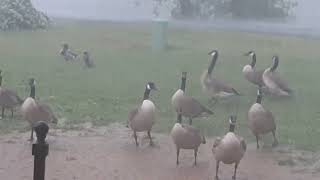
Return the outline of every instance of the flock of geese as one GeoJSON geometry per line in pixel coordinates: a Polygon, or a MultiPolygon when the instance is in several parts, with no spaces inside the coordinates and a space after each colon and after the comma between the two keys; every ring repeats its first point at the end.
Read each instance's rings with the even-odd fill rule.
{"type": "MultiPolygon", "coordinates": [[[[287,83],[278,74],[276,70],[279,64],[279,59],[277,55],[272,58],[273,62],[271,66],[264,70],[256,70],[256,55],[254,51],[250,51],[244,55],[250,56],[252,60],[250,64],[243,66],[243,72],[244,76],[248,81],[257,86],[257,97],[255,102],[250,108],[248,112],[248,125],[253,134],[256,138],[257,148],[259,148],[259,140],[260,136],[268,133],[273,133],[274,141],[272,146],[276,146],[278,142],[276,135],[276,125],[274,115],[262,105],[263,92],[278,96],[291,96],[292,92],[287,83]]],[[[214,114],[213,112],[194,98],[185,93],[187,78],[187,72],[182,72],[180,88],[173,94],[171,101],[173,108],[177,114],[177,120],[172,129],[170,134],[176,147],[176,164],[179,165],[179,154],[181,149],[189,149],[194,150],[194,165],[197,165],[197,157],[199,145],[207,143],[204,134],[198,129],[192,125],[192,120],[201,116],[214,114]],[[188,119],[189,123],[182,123],[183,117],[188,119]]],[[[31,135],[30,139],[33,140],[33,130],[36,122],[43,121],[50,123],[57,123],[58,120],[48,105],[42,103],[36,100],[36,82],[34,78],[30,79],[28,84],[30,88],[30,96],[23,100],[19,97],[16,92],[2,86],[2,72],[0,69],[0,106],[2,109],[2,120],[4,117],[5,109],[10,109],[12,118],[14,108],[20,105],[20,111],[23,119],[29,122],[31,127],[31,135]]],[[[236,174],[238,166],[246,150],[246,144],[244,139],[236,134],[235,131],[237,116],[231,115],[229,119],[229,132],[222,137],[216,138],[213,143],[212,151],[216,160],[216,174],[215,179],[218,179],[218,173],[220,161],[226,164],[235,164],[233,179],[236,179],[236,174]]],[[[155,121],[156,106],[150,98],[151,92],[157,90],[155,82],[148,82],[145,86],[143,99],[136,108],[129,112],[127,126],[132,129],[136,146],[139,146],[137,132],[146,132],[150,140],[150,145],[154,145],[151,135],[151,131],[155,121]]],[[[217,50],[213,50],[208,54],[213,57],[208,67],[201,76],[201,84],[204,91],[212,100],[217,101],[218,98],[222,98],[230,96],[237,96],[241,95],[234,87],[216,76],[213,71],[219,55],[217,50]]]]}
{"type": "MultiPolygon", "coordinates": [[[[62,48],[59,53],[64,59],[66,61],[73,61],[77,59],[79,55],[71,50],[68,43],[63,43],[62,46],[62,48]]],[[[88,51],[84,51],[83,54],[83,59],[84,63],[87,68],[91,68],[94,67],[94,63],[90,56],[89,52],[88,51]]]]}

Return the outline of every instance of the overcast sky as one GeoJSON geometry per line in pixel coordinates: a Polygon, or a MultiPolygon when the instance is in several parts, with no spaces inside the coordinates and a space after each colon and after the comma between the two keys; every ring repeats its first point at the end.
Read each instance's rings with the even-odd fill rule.
{"type": "MultiPolygon", "coordinates": [[[[137,0],[143,3],[139,7],[135,6],[135,0],[32,0],[35,6],[52,16],[86,18],[104,19],[123,20],[135,20],[144,19],[144,20],[152,18],[152,0],[137,0]]],[[[304,24],[309,26],[313,24],[319,24],[320,14],[319,8],[320,6],[320,0],[299,0],[299,6],[296,11],[297,20],[299,24],[304,24]]],[[[163,13],[164,17],[167,13],[163,13]]]]}

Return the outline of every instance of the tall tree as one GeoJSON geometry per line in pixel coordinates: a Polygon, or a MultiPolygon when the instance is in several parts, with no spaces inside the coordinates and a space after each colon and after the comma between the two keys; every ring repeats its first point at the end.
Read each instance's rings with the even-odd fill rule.
{"type": "Polygon", "coordinates": [[[31,0],[1,0],[0,3],[0,30],[15,30],[34,29],[45,28],[49,26],[50,22],[49,18],[43,13],[35,9],[32,4],[31,0]]]}
{"type": "Polygon", "coordinates": [[[208,18],[214,16],[220,16],[231,15],[237,18],[271,18],[269,17],[283,18],[290,15],[291,10],[296,6],[297,6],[297,2],[294,0],[154,0],[158,5],[162,5],[164,3],[173,3],[174,7],[171,12],[171,15],[176,18],[208,18]]]}

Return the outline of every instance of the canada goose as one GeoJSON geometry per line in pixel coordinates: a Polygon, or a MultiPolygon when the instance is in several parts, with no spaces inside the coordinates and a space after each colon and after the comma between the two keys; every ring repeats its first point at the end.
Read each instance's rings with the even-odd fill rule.
{"type": "Polygon", "coordinates": [[[93,62],[90,57],[89,53],[86,51],[83,53],[83,59],[86,67],[91,68],[94,66],[93,62]]]}
{"type": "Polygon", "coordinates": [[[13,119],[13,109],[17,106],[22,104],[23,102],[23,100],[19,97],[15,91],[2,87],[2,79],[3,79],[2,75],[2,71],[0,69],[0,106],[2,110],[2,116],[0,117],[4,118],[5,109],[10,109],[11,111],[11,116],[13,119]]]}
{"type": "Polygon", "coordinates": [[[236,121],[236,116],[231,116],[229,122],[230,123],[229,132],[222,138],[219,137],[214,140],[212,151],[214,156],[216,160],[216,173],[215,180],[218,180],[219,178],[218,176],[219,164],[221,161],[225,164],[231,164],[235,163],[234,174],[232,177],[233,180],[237,179],[236,178],[237,169],[240,162],[245,153],[246,149],[246,144],[243,138],[238,136],[234,133],[236,121]]]}
{"type": "Polygon", "coordinates": [[[257,70],[255,69],[256,61],[256,55],[254,51],[250,51],[244,55],[246,56],[250,56],[252,59],[251,63],[247,65],[244,66],[242,71],[244,75],[244,76],[247,80],[255,85],[260,86],[264,86],[264,84],[262,76],[264,72],[264,70],[257,70]]]}
{"type": "Polygon", "coordinates": [[[44,121],[49,122],[56,124],[58,120],[54,115],[52,111],[48,105],[40,103],[35,100],[35,88],[36,82],[34,78],[31,78],[29,82],[30,89],[30,95],[23,103],[21,107],[21,112],[23,119],[27,120],[30,123],[31,127],[31,135],[30,139],[31,141],[33,140],[33,136],[34,124],[40,121],[44,121]]]}
{"type": "Polygon", "coordinates": [[[195,99],[194,98],[187,95],[185,93],[186,84],[187,72],[183,72],[182,74],[181,85],[180,89],[178,89],[172,97],[171,100],[173,106],[175,110],[178,114],[182,114],[182,116],[189,118],[189,122],[191,126],[192,123],[192,119],[198,117],[204,113],[211,114],[213,114],[213,112],[207,108],[202,105],[195,99]]]}
{"type": "Polygon", "coordinates": [[[269,111],[264,108],[261,103],[262,103],[262,92],[260,88],[259,88],[257,93],[257,97],[256,101],[251,107],[248,112],[248,123],[249,127],[256,138],[257,148],[258,150],[259,148],[259,135],[265,134],[271,132],[272,132],[274,140],[273,145],[273,147],[277,145],[278,141],[275,135],[276,127],[276,125],[273,114],[269,111]]]}
{"type": "Polygon", "coordinates": [[[289,87],[286,81],[281,78],[276,71],[277,68],[279,64],[279,60],[278,56],[273,56],[273,63],[271,67],[266,69],[263,74],[263,80],[268,89],[272,94],[280,96],[290,96],[292,92],[292,91],[289,87]]]}
{"type": "Polygon", "coordinates": [[[171,131],[171,136],[175,145],[176,145],[176,150],[177,155],[176,160],[176,164],[179,165],[179,157],[180,149],[193,149],[194,151],[194,165],[198,164],[197,163],[197,155],[198,149],[201,143],[205,144],[206,142],[205,138],[202,134],[201,136],[200,130],[193,127],[189,125],[181,124],[182,119],[182,115],[178,113],[177,121],[171,131]]]}
{"type": "Polygon", "coordinates": [[[149,98],[151,90],[158,90],[153,82],[148,82],[146,85],[142,104],[138,107],[134,109],[129,113],[128,122],[129,128],[130,126],[133,131],[136,144],[136,146],[140,146],[139,145],[137,141],[137,132],[147,131],[149,139],[150,139],[150,145],[153,145],[153,143],[150,132],[154,123],[155,117],[155,112],[156,108],[154,104],[149,98]]]}
{"type": "Polygon", "coordinates": [[[216,100],[215,97],[225,97],[233,95],[239,95],[241,94],[230,85],[219,79],[215,77],[214,77],[212,73],[215,66],[216,62],[218,58],[218,52],[217,50],[213,50],[208,54],[212,56],[212,60],[207,70],[203,73],[201,77],[201,81],[202,89],[208,94],[212,97],[212,99],[216,100]]]}
{"type": "Polygon", "coordinates": [[[63,46],[60,52],[60,55],[62,55],[66,61],[72,60],[76,59],[78,55],[77,54],[72,52],[69,48],[69,45],[66,43],[65,43],[61,46],[63,46]]]}

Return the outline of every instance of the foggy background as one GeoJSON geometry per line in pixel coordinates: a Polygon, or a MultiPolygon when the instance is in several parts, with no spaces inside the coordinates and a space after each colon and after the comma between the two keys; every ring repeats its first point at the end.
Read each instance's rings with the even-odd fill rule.
{"type": "MultiPolygon", "coordinates": [[[[32,0],[35,6],[49,15],[53,17],[62,17],[88,19],[108,20],[123,21],[143,21],[152,19],[153,16],[152,11],[153,4],[151,0],[139,0],[140,4],[139,7],[135,5],[136,0],[32,0]]],[[[212,21],[206,24],[192,23],[189,22],[184,24],[197,25],[197,27],[208,27],[213,26],[216,28],[222,28],[249,31],[267,32],[276,33],[282,33],[296,35],[316,36],[320,38],[320,25],[319,21],[320,17],[320,13],[319,8],[320,4],[320,0],[298,0],[299,5],[295,10],[295,18],[291,18],[285,23],[257,22],[251,21],[242,22],[219,20],[212,21]]],[[[168,18],[169,12],[165,10],[162,10],[161,17],[168,18]]]]}

